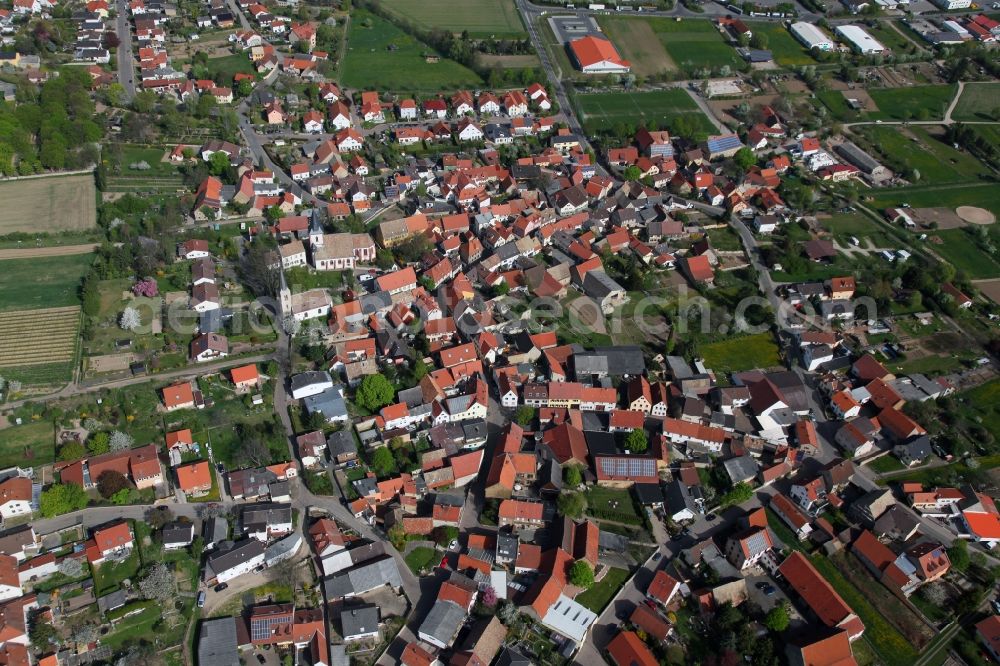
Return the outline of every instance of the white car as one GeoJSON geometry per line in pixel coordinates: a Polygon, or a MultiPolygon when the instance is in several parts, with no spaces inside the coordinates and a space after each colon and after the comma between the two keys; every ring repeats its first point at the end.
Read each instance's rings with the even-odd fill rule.
{"type": "Polygon", "coordinates": [[[359,282],[365,282],[370,281],[374,279],[374,276],[370,274],[366,273],[358,277],[359,282]]]}

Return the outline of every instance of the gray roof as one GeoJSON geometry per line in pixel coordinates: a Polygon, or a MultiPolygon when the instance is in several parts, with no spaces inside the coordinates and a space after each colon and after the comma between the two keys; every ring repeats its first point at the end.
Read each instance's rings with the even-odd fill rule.
{"type": "Polygon", "coordinates": [[[342,635],[346,638],[371,633],[378,630],[380,619],[380,612],[378,607],[374,605],[358,606],[341,610],[340,616],[342,631],[342,635]]]}
{"type": "Polygon", "coordinates": [[[870,174],[882,165],[866,152],[850,141],[846,141],[834,147],[836,152],[848,162],[865,172],[870,174]]]}
{"type": "Polygon", "coordinates": [[[466,498],[465,495],[444,493],[438,493],[434,495],[433,504],[439,506],[464,507],[466,498]]]}
{"type": "Polygon", "coordinates": [[[434,637],[444,645],[448,645],[452,643],[466,617],[466,611],[453,601],[445,601],[437,600],[419,628],[419,633],[434,637]]]}
{"type": "Polygon", "coordinates": [[[290,386],[293,392],[301,388],[315,384],[324,383],[331,383],[332,379],[329,373],[325,371],[309,371],[294,375],[290,381],[290,386]]]}
{"type": "Polygon", "coordinates": [[[257,525],[264,526],[274,524],[292,522],[292,511],[291,504],[269,503],[259,503],[246,505],[242,507],[241,518],[244,529],[257,525]]]}
{"type": "Polygon", "coordinates": [[[375,292],[361,295],[359,299],[361,310],[363,314],[373,314],[382,310],[387,310],[392,308],[392,298],[388,291],[383,290],[375,292]]]}
{"type": "Polygon", "coordinates": [[[199,666],[241,666],[237,642],[236,618],[230,616],[202,621],[199,634],[198,649],[198,660],[199,666]]]}
{"type": "Polygon", "coordinates": [[[327,439],[327,444],[328,450],[331,456],[335,456],[344,455],[357,452],[357,447],[353,436],[350,429],[344,428],[330,434],[327,439]]]}
{"type": "Polygon", "coordinates": [[[522,654],[517,649],[509,647],[504,647],[497,660],[496,666],[531,666],[532,663],[530,659],[522,654]]]}
{"type": "Polygon", "coordinates": [[[186,523],[174,522],[164,526],[161,535],[163,544],[190,544],[194,535],[194,527],[193,523],[186,523]]]}
{"type": "Polygon", "coordinates": [[[701,508],[696,501],[695,492],[700,492],[700,489],[689,487],[679,480],[675,480],[664,487],[664,495],[668,509],[674,514],[686,508],[693,513],[701,513],[701,508]]]}
{"type": "Polygon", "coordinates": [[[724,462],[725,469],[734,483],[745,481],[755,476],[757,472],[757,465],[754,459],[749,456],[742,456],[729,459],[724,462]]]}
{"type": "Polygon", "coordinates": [[[333,386],[316,395],[310,396],[303,399],[306,410],[310,413],[319,412],[328,420],[333,420],[336,418],[346,418],[348,415],[347,406],[338,386],[333,386]]]}
{"type": "MultiPolygon", "coordinates": [[[[603,347],[596,347],[593,352],[585,352],[573,356],[577,373],[580,374],[580,362],[582,358],[585,364],[596,358],[603,358],[604,372],[613,376],[630,375],[634,376],[642,374],[645,370],[645,360],[640,346],[629,345],[631,346],[603,347]]],[[[603,363],[599,361],[599,366],[603,363]]]]}
{"type": "Polygon", "coordinates": [[[463,421],[461,425],[464,437],[466,441],[486,438],[488,434],[487,422],[482,419],[463,421]]]}
{"type": "Polygon", "coordinates": [[[386,557],[369,561],[333,576],[323,581],[324,593],[328,602],[339,598],[357,595],[380,587],[387,584],[394,588],[400,588],[402,584],[396,562],[392,557],[386,557]]]}
{"type": "Polygon", "coordinates": [[[497,555],[512,560],[516,559],[519,548],[519,539],[515,536],[510,536],[503,534],[498,534],[496,551],[497,555]]]}
{"type": "Polygon", "coordinates": [[[97,598],[97,604],[101,612],[105,614],[110,611],[124,606],[127,601],[127,595],[124,590],[120,589],[107,595],[97,598]]]}
{"type": "Polygon", "coordinates": [[[625,291],[625,289],[610,276],[605,272],[601,270],[591,270],[586,273],[583,285],[584,290],[588,295],[603,298],[611,294],[625,291]]]}
{"type": "Polygon", "coordinates": [[[232,548],[226,551],[214,553],[208,557],[207,564],[211,571],[217,575],[253,559],[264,555],[265,548],[262,543],[254,539],[244,539],[234,544],[232,548]]]}

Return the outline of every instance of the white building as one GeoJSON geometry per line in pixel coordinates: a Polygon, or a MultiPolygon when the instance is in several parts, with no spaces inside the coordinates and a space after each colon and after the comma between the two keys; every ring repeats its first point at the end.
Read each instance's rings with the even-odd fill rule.
{"type": "Polygon", "coordinates": [[[865,31],[861,26],[850,24],[846,25],[840,25],[836,27],[835,32],[844,40],[850,44],[853,50],[863,55],[870,55],[883,53],[887,51],[884,46],[865,31]]]}
{"type": "Polygon", "coordinates": [[[951,11],[961,9],[967,9],[971,7],[971,0],[932,0],[932,2],[942,10],[951,11]]]}
{"type": "Polygon", "coordinates": [[[812,24],[804,22],[798,22],[790,25],[790,30],[793,36],[799,41],[808,49],[817,48],[822,51],[829,51],[834,49],[834,42],[819,28],[812,24]]]}
{"type": "Polygon", "coordinates": [[[213,553],[208,558],[204,576],[206,581],[214,580],[220,583],[227,582],[252,571],[257,567],[263,565],[265,560],[265,547],[261,542],[251,539],[244,539],[226,551],[213,553]]]}

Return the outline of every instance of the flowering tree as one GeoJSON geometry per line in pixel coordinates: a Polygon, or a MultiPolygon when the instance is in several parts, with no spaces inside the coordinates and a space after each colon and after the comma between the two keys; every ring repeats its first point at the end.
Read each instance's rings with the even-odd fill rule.
{"type": "Polygon", "coordinates": [[[144,297],[154,297],[158,295],[158,285],[155,279],[151,278],[146,278],[136,282],[132,287],[132,291],[134,295],[144,297]]]}
{"type": "Polygon", "coordinates": [[[140,312],[136,309],[131,307],[126,307],[119,317],[119,324],[120,328],[127,331],[135,331],[141,324],[140,312]]]}
{"type": "Polygon", "coordinates": [[[132,448],[134,441],[133,437],[126,433],[119,431],[113,431],[110,436],[109,441],[109,449],[112,451],[123,451],[132,448]]]}
{"type": "Polygon", "coordinates": [[[497,597],[495,589],[491,586],[487,586],[484,590],[482,596],[482,603],[487,607],[491,608],[495,607],[497,601],[497,597]]]}
{"type": "Polygon", "coordinates": [[[147,599],[155,600],[165,602],[171,599],[174,595],[175,581],[173,575],[164,563],[156,563],[151,567],[149,571],[139,582],[139,589],[142,595],[147,599]]]}

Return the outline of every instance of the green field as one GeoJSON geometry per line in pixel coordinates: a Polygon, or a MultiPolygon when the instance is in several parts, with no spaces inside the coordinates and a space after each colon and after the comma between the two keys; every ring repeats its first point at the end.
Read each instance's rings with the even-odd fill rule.
{"type": "Polygon", "coordinates": [[[93,254],[74,255],[25,259],[9,259],[0,261],[0,311],[58,307],[78,305],[81,281],[95,259],[93,254]]]}
{"type": "Polygon", "coordinates": [[[857,238],[865,246],[865,239],[870,239],[876,247],[891,247],[896,243],[886,230],[880,225],[865,215],[858,213],[837,213],[827,218],[820,219],[823,226],[833,234],[836,240],[845,246],[851,244],[851,238],[857,238]]]}
{"type": "Polygon", "coordinates": [[[575,601],[596,613],[600,614],[628,578],[629,574],[628,570],[617,568],[610,568],[600,582],[595,583],[591,588],[582,592],[575,597],[575,601]]]}
{"type": "Polygon", "coordinates": [[[1000,85],[995,82],[985,82],[983,83],[966,83],[961,97],[952,114],[953,120],[968,121],[998,121],[997,111],[1000,107],[1000,85]]]}
{"type": "Polygon", "coordinates": [[[348,46],[341,70],[341,84],[347,87],[366,90],[373,89],[399,91],[430,91],[437,92],[481,85],[483,81],[475,72],[442,56],[437,63],[427,63],[424,56],[438,54],[388,21],[363,10],[356,10],[351,20],[348,38],[348,46]]]}
{"type": "Polygon", "coordinates": [[[679,68],[688,71],[700,68],[716,68],[724,66],[736,67],[740,66],[740,59],[731,45],[727,43],[711,21],[698,19],[678,21],[666,18],[646,18],[668,53],[679,68]]]}
{"type": "Polygon", "coordinates": [[[890,50],[898,53],[906,51],[910,47],[911,43],[897,31],[887,21],[878,23],[877,27],[865,26],[865,30],[873,37],[890,50]]]}
{"type": "Polygon", "coordinates": [[[755,35],[760,34],[767,37],[767,49],[772,51],[773,58],[780,66],[796,66],[813,64],[816,62],[802,44],[797,41],[786,28],[779,23],[773,22],[748,22],[747,24],[755,35]]]}
{"type": "Polygon", "coordinates": [[[513,0],[465,0],[459,4],[448,0],[394,0],[382,6],[387,10],[425,30],[438,29],[447,29],[457,33],[468,31],[472,37],[524,37],[526,32],[513,0]]]}
{"type": "Polygon", "coordinates": [[[879,190],[873,194],[873,200],[876,207],[882,209],[907,204],[915,208],[930,207],[947,207],[954,208],[965,205],[983,207],[1000,216],[1000,197],[996,196],[997,183],[979,183],[966,185],[920,186],[879,190]]]}
{"type": "Polygon", "coordinates": [[[626,93],[597,93],[576,95],[576,102],[586,129],[592,131],[612,128],[617,122],[639,126],[655,122],[659,128],[673,128],[679,118],[684,118],[686,123],[695,128],[695,138],[700,138],[718,131],[685,91],[679,88],[671,88],[663,91],[626,93]]]}
{"type": "MultiPolygon", "coordinates": [[[[980,279],[1000,277],[1000,262],[976,246],[975,242],[968,232],[963,229],[951,229],[934,231],[932,236],[941,239],[941,243],[932,243],[930,247],[958,270],[963,272],[971,279],[980,279]]],[[[995,243],[1000,232],[990,231],[995,243]]]]}
{"type": "Polygon", "coordinates": [[[753,335],[732,338],[718,342],[704,344],[699,347],[706,366],[717,372],[729,373],[759,368],[764,369],[781,365],[778,348],[771,333],[766,332],[753,335]]]}
{"type": "Polygon", "coordinates": [[[836,90],[824,90],[816,93],[816,98],[828,109],[835,119],[842,121],[857,121],[861,118],[861,114],[857,111],[849,107],[842,91],[836,90]]]}
{"type": "Polygon", "coordinates": [[[920,183],[934,184],[961,183],[973,182],[989,172],[981,163],[969,154],[955,149],[929,133],[923,126],[911,126],[902,131],[898,128],[887,126],[867,126],[863,131],[890,164],[901,163],[920,172],[920,183]]]}
{"type": "Polygon", "coordinates": [[[215,58],[210,58],[207,62],[207,69],[211,78],[224,86],[231,86],[234,78],[235,74],[240,73],[255,75],[256,71],[246,52],[231,55],[215,58]]]}
{"type": "Polygon", "coordinates": [[[17,465],[24,466],[29,464],[35,467],[53,463],[55,456],[55,431],[52,423],[40,421],[19,426],[14,426],[0,430],[0,468],[5,468],[17,465]]]}
{"type": "Polygon", "coordinates": [[[176,177],[180,184],[180,175],[177,165],[168,161],[163,161],[164,156],[169,152],[165,146],[156,147],[128,144],[122,144],[121,149],[121,176],[176,177]],[[135,170],[129,168],[131,164],[145,161],[151,168],[147,170],[135,170]]]}
{"type": "Polygon", "coordinates": [[[930,85],[888,89],[884,88],[869,89],[868,92],[878,108],[878,112],[869,113],[868,117],[874,120],[942,119],[945,112],[957,89],[957,85],[930,85]]]}
{"type": "Polygon", "coordinates": [[[957,395],[956,399],[962,403],[963,409],[970,411],[970,416],[996,437],[1000,437],[1000,380],[994,380],[957,395]]]}

